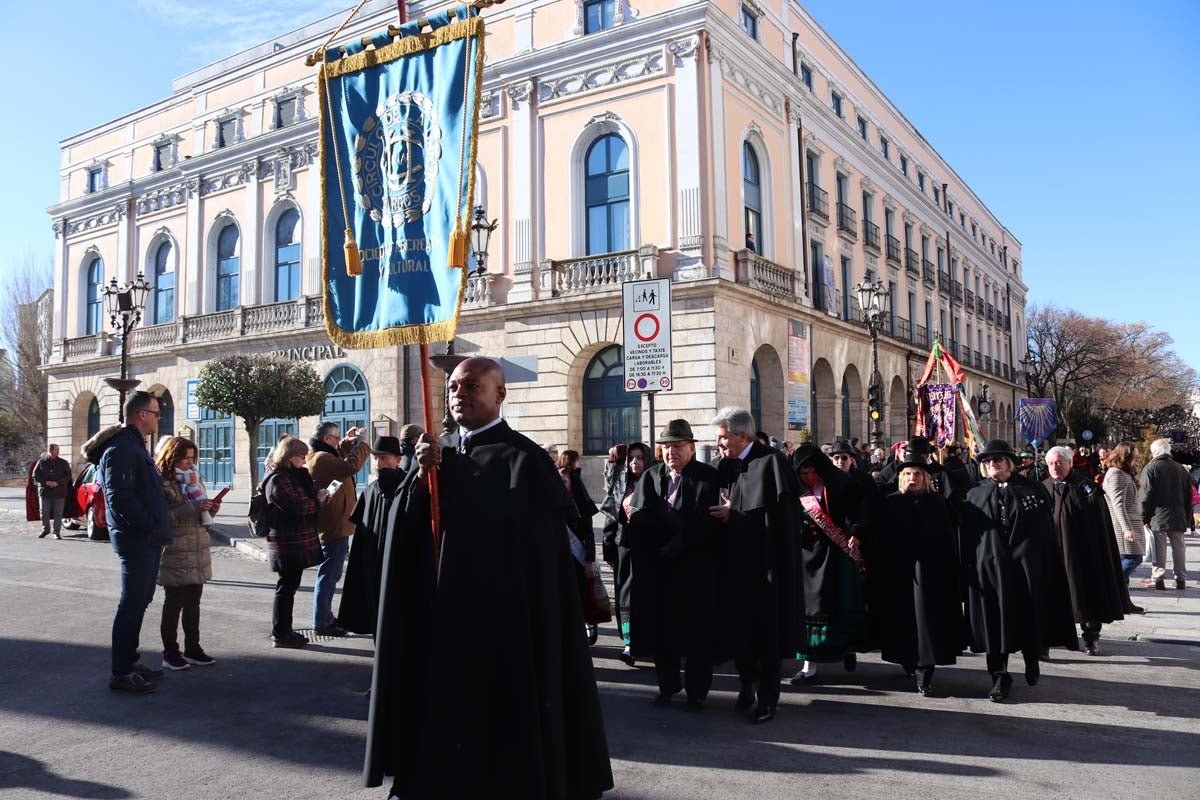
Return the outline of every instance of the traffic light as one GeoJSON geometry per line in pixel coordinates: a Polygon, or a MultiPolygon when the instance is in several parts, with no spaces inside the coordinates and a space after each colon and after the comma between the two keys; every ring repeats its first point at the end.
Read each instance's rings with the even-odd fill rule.
{"type": "Polygon", "coordinates": [[[868,402],[868,412],[871,420],[874,421],[881,419],[882,411],[881,392],[880,385],[873,384],[868,387],[868,392],[867,396],[868,402]]]}

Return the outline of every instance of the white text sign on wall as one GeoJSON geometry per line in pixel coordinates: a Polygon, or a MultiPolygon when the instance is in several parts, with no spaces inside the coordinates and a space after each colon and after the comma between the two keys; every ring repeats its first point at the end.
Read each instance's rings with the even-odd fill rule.
{"type": "Polygon", "coordinates": [[[630,392],[667,391],[672,390],[671,283],[669,279],[624,282],[623,287],[623,314],[625,391],[630,392]]]}

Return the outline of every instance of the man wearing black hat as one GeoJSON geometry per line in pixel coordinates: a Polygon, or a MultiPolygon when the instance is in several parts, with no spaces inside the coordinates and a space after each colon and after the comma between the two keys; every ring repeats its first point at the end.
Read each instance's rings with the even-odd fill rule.
{"type": "Polygon", "coordinates": [[[637,625],[631,628],[631,653],[634,658],[653,658],[660,690],[654,704],[664,706],[682,689],[686,690],[688,710],[700,710],[711,686],[716,652],[717,574],[722,526],[710,513],[710,508],[721,504],[717,469],[695,460],[695,440],[687,420],[673,419],[658,436],[664,460],[646,471],[632,497],[628,537],[636,583],[637,625]],[[680,681],[681,661],[687,660],[682,685],[680,681]]]}
{"type": "Polygon", "coordinates": [[[712,420],[720,449],[726,454],[719,468],[723,491],[722,502],[710,510],[714,517],[726,523],[721,588],[722,651],[734,658],[741,684],[735,708],[743,713],[754,707],[751,718],[756,724],[773,720],[780,693],[780,673],[782,656],[794,654],[797,634],[796,616],[803,600],[796,549],[799,532],[796,477],[782,453],[753,441],[754,421],[748,409],[725,406],[712,420]]]}
{"type": "Polygon", "coordinates": [[[344,629],[355,633],[375,635],[376,630],[379,592],[383,552],[386,544],[389,511],[405,472],[399,468],[405,454],[400,439],[392,436],[383,436],[376,439],[371,452],[376,468],[377,479],[368,485],[358,499],[349,519],[356,527],[356,534],[350,552],[337,622],[344,629]]]}
{"type": "Polygon", "coordinates": [[[967,493],[960,517],[960,556],[965,575],[967,608],[974,652],[985,652],[993,684],[989,697],[995,703],[1008,698],[1012,683],[1008,670],[1009,654],[1020,651],[1024,657],[1026,682],[1032,687],[1040,680],[1039,653],[1053,645],[1078,650],[1065,573],[1056,556],[1051,501],[1043,487],[1014,472],[1017,457],[1006,441],[992,439],[978,455],[986,479],[967,493]]]}

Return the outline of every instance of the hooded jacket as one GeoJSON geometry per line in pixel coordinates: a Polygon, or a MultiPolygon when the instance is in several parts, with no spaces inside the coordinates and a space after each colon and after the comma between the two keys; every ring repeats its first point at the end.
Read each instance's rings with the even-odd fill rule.
{"type": "Polygon", "coordinates": [[[100,483],[104,492],[110,534],[120,537],[140,537],[147,543],[160,546],[172,543],[171,516],[168,509],[161,476],[147,451],[144,437],[134,426],[107,428],[88,441],[83,448],[85,457],[99,465],[100,483]]]}

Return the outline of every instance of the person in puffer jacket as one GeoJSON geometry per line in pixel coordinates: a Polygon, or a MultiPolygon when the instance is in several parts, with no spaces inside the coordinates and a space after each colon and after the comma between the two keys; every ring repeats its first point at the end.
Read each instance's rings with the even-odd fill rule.
{"type": "Polygon", "coordinates": [[[208,499],[201,486],[198,500],[178,479],[178,473],[192,471],[197,453],[196,445],[190,439],[175,436],[165,439],[159,446],[156,465],[163,477],[162,484],[171,518],[172,543],[163,550],[157,582],[163,586],[165,597],[160,628],[163,644],[162,668],[180,671],[192,666],[208,666],[216,663],[201,647],[199,634],[200,602],[204,585],[212,576],[209,528],[211,516],[219,510],[219,503],[208,499]],[[184,633],[184,648],[180,650],[177,634],[181,614],[184,633]]]}

